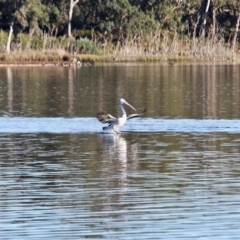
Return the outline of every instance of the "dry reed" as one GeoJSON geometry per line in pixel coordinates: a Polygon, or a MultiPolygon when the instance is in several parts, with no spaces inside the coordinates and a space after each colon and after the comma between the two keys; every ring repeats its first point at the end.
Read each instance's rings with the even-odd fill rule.
{"type": "Polygon", "coordinates": [[[18,38],[12,41],[10,54],[5,53],[5,45],[7,37],[7,34],[2,31],[0,33],[0,61],[25,61],[44,62],[63,61],[88,63],[101,62],[107,62],[116,61],[120,62],[125,61],[143,61],[147,62],[152,61],[183,61],[202,60],[221,61],[238,60],[238,55],[230,49],[229,45],[224,42],[223,38],[219,37],[215,38],[189,38],[176,33],[172,34],[158,31],[147,36],[141,33],[135,36],[126,38],[123,42],[114,45],[107,39],[103,39],[104,44],[100,43],[95,39],[91,40],[87,39],[75,40],[74,38],[58,37],[60,38],[44,35],[39,38],[36,37],[29,40],[26,35],[21,34],[18,38]]]}

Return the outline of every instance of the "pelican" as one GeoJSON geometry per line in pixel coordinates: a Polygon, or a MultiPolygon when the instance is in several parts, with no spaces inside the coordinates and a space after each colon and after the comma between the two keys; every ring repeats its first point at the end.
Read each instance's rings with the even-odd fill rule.
{"type": "Polygon", "coordinates": [[[124,99],[122,98],[120,99],[119,100],[119,106],[121,110],[122,114],[122,116],[118,118],[116,118],[109,114],[106,114],[102,111],[97,114],[97,119],[102,123],[108,123],[109,125],[105,127],[103,127],[103,131],[104,130],[117,133],[117,134],[121,134],[120,133],[119,129],[126,123],[126,121],[132,118],[138,117],[145,113],[146,112],[146,108],[141,114],[135,114],[127,115],[123,105],[126,105],[135,111],[137,110],[124,99]]]}

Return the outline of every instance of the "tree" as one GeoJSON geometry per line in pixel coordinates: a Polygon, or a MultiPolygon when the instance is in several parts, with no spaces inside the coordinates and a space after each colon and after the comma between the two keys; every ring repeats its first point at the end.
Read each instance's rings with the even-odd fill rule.
{"type": "Polygon", "coordinates": [[[211,0],[202,0],[199,16],[199,19],[197,29],[197,36],[204,37],[205,37],[206,29],[207,18],[208,16],[210,5],[211,0]]]}
{"type": "Polygon", "coordinates": [[[11,40],[13,31],[13,22],[10,26],[10,29],[8,39],[6,48],[6,52],[9,53],[10,51],[11,40]]]}
{"type": "Polygon", "coordinates": [[[75,6],[79,1],[80,0],[77,0],[73,1],[75,0],[70,0],[69,14],[68,23],[68,37],[71,37],[72,36],[71,25],[72,20],[73,10],[75,6]]]}
{"type": "Polygon", "coordinates": [[[22,6],[15,14],[15,20],[24,30],[28,30],[30,37],[32,36],[35,31],[44,30],[42,29],[47,28],[49,19],[48,17],[48,13],[46,5],[42,4],[40,0],[25,0],[24,4],[22,6]]]}
{"type": "Polygon", "coordinates": [[[8,30],[10,25],[14,22],[15,16],[15,14],[18,10],[22,6],[23,2],[22,0],[1,0],[0,3],[0,28],[6,30],[6,31],[8,30]]]}
{"type": "Polygon", "coordinates": [[[149,37],[156,30],[158,36],[162,36],[164,32],[173,33],[168,36],[172,36],[176,33],[199,37],[212,37],[215,41],[220,35],[227,43],[231,38],[231,46],[236,46],[240,21],[239,13],[240,9],[240,0],[0,0],[0,28],[5,31],[9,31],[9,26],[14,22],[14,37],[20,32],[25,33],[29,33],[30,39],[33,34],[41,36],[45,33],[52,35],[62,36],[66,34],[70,37],[74,34],[91,37],[96,36],[99,41],[110,41],[121,44],[126,40],[134,36],[143,36],[149,37]],[[76,29],[75,34],[71,29],[76,29]]]}
{"type": "Polygon", "coordinates": [[[240,5],[239,1],[234,0],[232,1],[229,0],[230,3],[232,3],[231,7],[232,7],[234,15],[235,15],[235,27],[233,36],[231,42],[231,48],[234,52],[235,49],[237,38],[239,30],[240,22],[240,5]]]}
{"type": "Polygon", "coordinates": [[[233,38],[231,44],[231,48],[234,52],[235,48],[236,42],[239,29],[240,21],[240,13],[239,11],[238,17],[236,22],[236,26],[233,38]]]}
{"type": "Polygon", "coordinates": [[[158,23],[161,27],[161,29],[168,30],[175,32],[179,29],[181,31],[180,25],[182,25],[182,20],[183,14],[187,0],[183,1],[179,0],[150,0],[152,1],[146,0],[130,0],[131,4],[132,4],[137,7],[140,11],[144,13],[145,15],[153,17],[158,23]]]}
{"type": "Polygon", "coordinates": [[[42,0],[42,4],[45,4],[46,6],[49,20],[48,23],[48,30],[50,35],[54,35],[52,34],[59,35],[57,34],[62,35],[67,33],[65,32],[67,28],[68,18],[69,11],[68,10],[69,6],[68,1],[64,0],[42,0]]]}

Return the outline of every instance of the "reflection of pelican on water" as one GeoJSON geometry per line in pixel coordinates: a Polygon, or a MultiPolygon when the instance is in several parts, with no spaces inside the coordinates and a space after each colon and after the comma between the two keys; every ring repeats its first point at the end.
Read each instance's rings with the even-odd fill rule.
{"type": "Polygon", "coordinates": [[[119,128],[123,126],[126,122],[128,120],[132,118],[138,117],[145,113],[146,109],[140,114],[135,114],[127,115],[123,105],[124,104],[129,107],[136,111],[136,109],[125,100],[121,98],[119,101],[119,106],[122,112],[122,116],[118,118],[116,118],[109,114],[106,114],[102,111],[97,114],[97,119],[102,123],[106,123],[110,124],[106,127],[103,127],[103,130],[114,133],[118,133],[119,135],[119,128]]]}
{"type": "MultiPolygon", "coordinates": [[[[119,203],[119,209],[124,209],[126,199],[129,189],[129,174],[136,171],[138,164],[137,158],[135,158],[135,152],[137,152],[137,143],[132,144],[131,140],[127,139],[129,135],[125,134],[99,134],[100,146],[101,144],[100,159],[102,166],[101,177],[104,179],[103,184],[103,189],[108,189],[112,194],[104,194],[104,203],[102,206],[104,207],[104,211],[108,212],[112,212],[113,209],[116,209],[116,204],[112,205],[111,203],[119,203]]],[[[116,212],[115,219],[124,219],[124,215],[120,210],[118,215],[116,212]]]]}
{"type": "Polygon", "coordinates": [[[130,164],[133,165],[137,164],[136,157],[136,156],[138,152],[138,145],[136,142],[132,143],[133,142],[129,140],[125,140],[127,139],[121,135],[117,134],[99,134],[102,140],[103,138],[102,144],[103,142],[104,153],[108,153],[108,158],[112,158],[120,160],[121,162],[125,162],[129,161],[133,162],[130,164]],[[135,160],[134,161],[130,161],[133,160],[135,160]]]}
{"type": "Polygon", "coordinates": [[[107,168],[108,176],[111,176],[109,181],[112,185],[113,178],[118,179],[117,182],[118,186],[126,187],[127,183],[128,175],[129,171],[135,171],[138,167],[138,163],[136,155],[137,155],[137,143],[132,144],[132,142],[119,134],[99,134],[102,140],[102,153],[101,158],[106,162],[107,160],[107,168]]]}
{"type": "Polygon", "coordinates": [[[104,141],[104,146],[108,148],[108,152],[112,155],[116,155],[117,158],[123,162],[126,162],[127,160],[127,141],[123,137],[118,134],[102,134],[100,135],[104,141]]]}

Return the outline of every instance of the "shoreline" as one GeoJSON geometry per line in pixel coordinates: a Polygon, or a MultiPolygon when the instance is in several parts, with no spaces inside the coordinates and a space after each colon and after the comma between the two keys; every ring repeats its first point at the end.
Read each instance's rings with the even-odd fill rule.
{"type": "Polygon", "coordinates": [[[123,56],[125,57],[119,56],[118,58],[111,56],[86,55],[81,55],[76,57],[65,60],[61,59],[43,60],[45,59],[34,60],[28,59],[30,60],[8,59],[0,59],[0,66],[46,66],[69,67],[75,67],[88,66],[108,64],[150,64],[154,63],[172,66],[176,64],[240,64],[240,59],[238,55],[230,57],[226,57],[222,56],[223,57],[217,59],[213,57],[208,58],[179,56],[164,56],[160,55],[152,56],[139,56],[131,57],[123,56]]]}
{"type": "Polygon", "coordinates": [[[36,61],[5,61],[1,62],[0,60],[0,66],[69,66],[74,65],[73,63],[69,62],[61,62],[63,61],[55,62],[56,61],[52,62],[44,62],[38,61],[40,62],[36,61]]]}
{"type": "Polygon", "coordinates": [[[0,67],[6,67],[10,66],[12,67],[16,66],[21,67],[29,67],[33,66],[38,67],[82,67],[87,66],[115,64],[131,64],[129,65],[136,64],[152,64],[167,65],[172,66],[177,65],[188,64],[192,65],[199,64],[209,65],[210,64],[222,64],[220,65],[227,64],[234,65],[240,63],[239,61],[232,61],[228,60],[224,61],[215,61],[207,60],[209,61],[203,60],[196,60],[192,61],[173,61],[175,62],[167,61],[125,61],[99,62],[91,63],[77,64],[70,62],[30,62],[32,61],[26,62],[0,62],[0,67]]]}

